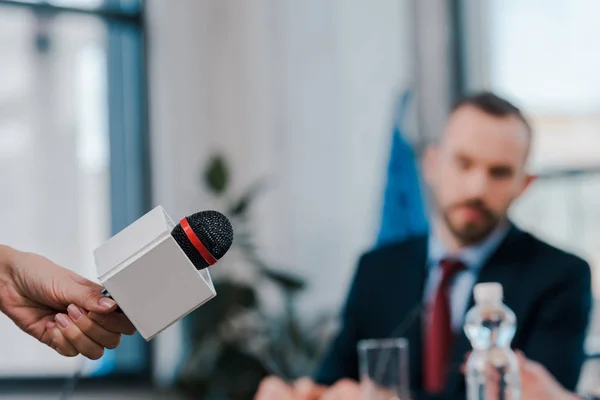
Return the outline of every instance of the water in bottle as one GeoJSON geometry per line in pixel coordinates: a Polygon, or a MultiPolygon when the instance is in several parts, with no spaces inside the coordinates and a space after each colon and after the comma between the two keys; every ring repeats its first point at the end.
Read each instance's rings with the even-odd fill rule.
{"type": "Polygon", "coordinates": [[[467,361],[466,370],[467,400],[521,400],[520,372],[517,358],[510,345],[516,330],[516,316],[503,302],[503,287],[497,283],[481,283],[474,286],[475,306],[467,312],[464,330],[471,343],[473,349],[467,361]]]}

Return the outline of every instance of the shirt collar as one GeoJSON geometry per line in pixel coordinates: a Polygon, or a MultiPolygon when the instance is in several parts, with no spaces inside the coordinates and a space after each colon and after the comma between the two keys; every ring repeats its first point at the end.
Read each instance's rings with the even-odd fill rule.
{"type": "Polygon", "coordinates": [[[507,222],[500,225],[489,235],[483,240],[479,242],[463,248],[454,254],[450,253],[438,237],[431,231],[428,241],[428,267],[433,268],[437,266],[443,258],[450,256],[457,258],[464,262],[468,269],[478,271],[483,265],[491,254],[495,251],[506,236],[510,228],[510,223],[507,222]]]}

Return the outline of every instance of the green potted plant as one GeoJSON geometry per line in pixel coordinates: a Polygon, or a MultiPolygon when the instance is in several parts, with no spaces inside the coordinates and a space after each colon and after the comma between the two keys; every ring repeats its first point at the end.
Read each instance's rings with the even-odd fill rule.
{"type": "Polygon", "coordinates": [[[252,271],[251,278],[241,279],[223,277],[214,279],[217,296],[188,316],[185,321],[190,337],[191,347],[179,374],[178,385],[181,391],[193,398],[202,398],[218,400],[251,400],[261,380],[267,375],[275,374],[287,379],[295,379],[312,373],[329,339],[333,317],[325,315],[308,324],[300,319],[297,312],[298,295],[307,288],[305,281],[300,277],[273,267],[261,257],[253,236],[250,216],[254,202],[265,188],[263,180],[252,185],[238,198],[229,201],[230,171],[224,157],[216,154],[209,162],[202,174],[202,182],[211,193],[226,203],[226,213],[234,228],[234,241],[232,248],[252,271]],[[266,284],[274,285],[281,299],[283,312],[274,316],[265,312],[258,289],[266,284]]]}

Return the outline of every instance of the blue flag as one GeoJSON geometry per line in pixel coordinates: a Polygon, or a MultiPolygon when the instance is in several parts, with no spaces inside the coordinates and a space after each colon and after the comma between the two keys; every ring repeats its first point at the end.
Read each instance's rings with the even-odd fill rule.
{"type": "Polygon", "coordinates": [[[387,175],[387,182],[384,196],[382,216],[380,230],[377,240],[376,246],[403,240],[408,237],[425,233],[428,227],[420,181],[421,181],[414,152],[403,136],[403,123],[411,95],[408,90],[399,97],[396,107],[392,135],[392,143],[387,175]]]}

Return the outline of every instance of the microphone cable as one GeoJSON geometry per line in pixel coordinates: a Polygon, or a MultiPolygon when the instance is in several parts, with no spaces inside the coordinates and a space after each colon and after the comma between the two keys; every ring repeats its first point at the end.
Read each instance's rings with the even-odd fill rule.
{"type": "MultiPolygon", "coordinates": [[[[72,375],[66,378],[61,391],[59,399],[62,400],[68,400],[74,398],[74,394],[78,383],[82,376],[86,365],[86,358],[81,355],[80,360],[72,375]]],[[[112,298],[106,289],[103,289],[102,294],[112,299],[112,298]]],[[[118,312],[123,313],[119,306],[114,312],[118,312]]]]}
{"type": "Polygon", "coordinates": [[[60,395],[59,400],[69,400],[74,398],[74,395],[77,384],[83,374],[85,368],[86,360],[84,356],[79,356],[81,357],[77,366],[75,370],[71,376],[67,377],[63,385],[60,395]]]}
{"type": "MultiPolygon", "coordinates": [[[[425,308],[425,303],[420,302],[412,308],[408,314],[396,327],[388,336],[389,339],[400,338],[407,333],[410,328],[419,320],[419,317],[425,308]]],[[[383,380],[383,376],[392,356],[392,352],[390,350],[388,353],[384,353],[380,358],[379,356],[375,366],[375,371],[373,375],[373,381],[377,384],[383,380]]],[[[410,342],[409,344],[409,352],[410,350],[410,342]]]]}

